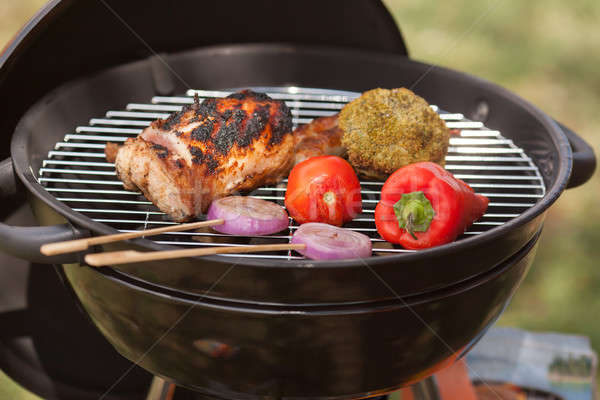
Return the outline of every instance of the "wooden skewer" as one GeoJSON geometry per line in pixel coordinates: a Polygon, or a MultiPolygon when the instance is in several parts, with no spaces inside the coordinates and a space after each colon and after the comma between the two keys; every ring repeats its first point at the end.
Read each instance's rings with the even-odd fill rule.
{"type": "Polygon", "coordinates": [[[150,252],[139,252],[134,250],[130,250],[89,254],[84,257],[87,264],[98,267],[102,266],[140,262],[189,257],[231,253],[244,253],[289,250],[301,250],[306,248],[306,244],[291,244],[286,244],[253,245],[247,246],[229,246],[194,249],[173,250],[150,252]]]}
{"type": "Polygon", "coordinates": [[[43,254],[48,256],[68,253],[86,250],[91,246],[142,237],[155,235],[168,232],[174,232],[183,231],[205,227],[220,225],[224,223],[223,219],[212,220],[182,224],[133,232],[124,233],[109,235],[59,242],[45,244],[41,246],[40,251],[43,254]]]}

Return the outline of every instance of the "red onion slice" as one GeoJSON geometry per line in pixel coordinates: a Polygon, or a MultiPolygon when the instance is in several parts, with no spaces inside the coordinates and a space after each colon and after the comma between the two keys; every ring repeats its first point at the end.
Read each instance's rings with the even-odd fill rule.
{"type": "Polygon", "coordinates": [[[216,231],[228,234],[249,236],[258,235],[265,235],[275,233],[287,229],[289,220],[287,212],[283,207],[271,202],[250,197],[240,196],[232,196],[219,199],[211,203],[207,216],[208,219],[224,219],[224,224],[212,227],[216,231]]]}
{"type": "Polygon", "coordinates": [[[322,223],[305,223],[298,228],[292,238],[291,243],[298,244],[306,244],[306,249],[302,250],[298,250],[298,252],[309,258],[317,260],[348,259],[363,258],[372,256],[372,246],[370,238],[363,234],[350,230],[322,223]]]}

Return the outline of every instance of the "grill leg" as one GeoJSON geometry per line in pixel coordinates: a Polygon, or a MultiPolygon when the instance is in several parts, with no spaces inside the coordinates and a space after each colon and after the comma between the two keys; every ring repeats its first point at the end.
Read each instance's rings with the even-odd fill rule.
{"type": "Polygon", "coordinates": [[[146,400],[173,400],[176,386],[172,383],[168,382],[163,379],[159,377],[155,376],[152,382],[146,398],[146,400]]]}
{"type": "Polygon", "coordinates": [[[442,400],[437,386],[437,383],[434,376],[431,376],[417,383],[412,386],[412,391],[414,395],[415,400],[442,400]]]}

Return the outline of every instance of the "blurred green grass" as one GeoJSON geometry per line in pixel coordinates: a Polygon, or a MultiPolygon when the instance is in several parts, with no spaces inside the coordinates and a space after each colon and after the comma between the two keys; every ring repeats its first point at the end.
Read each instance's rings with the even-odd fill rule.
{"type": "MultiPolygon", "coordinates": [[[[427,0],[384,0],[401,28],[412,58],[460,70],[490,80],[517,93],[577,132],[598,151],[600,147],[600,34],[600,2],[596,0],[546,1],[525,2],[520,0],[492,0],[477,2],[462,0],[447,2],[427,0]]],[[[581,334],[590,337],[594,348],[600,349],[600,216],[600,173],[584,186],[566,191],[549,212],[534,265],[499,324],[534,330],[581,334]]],[[[40,0],[3,0],[0,4],[0,48],[14,35],[19,28],[44,2],[40,0]]],[[[0,374],[0,398],[17,398],[13,389],[0,374]]]]}

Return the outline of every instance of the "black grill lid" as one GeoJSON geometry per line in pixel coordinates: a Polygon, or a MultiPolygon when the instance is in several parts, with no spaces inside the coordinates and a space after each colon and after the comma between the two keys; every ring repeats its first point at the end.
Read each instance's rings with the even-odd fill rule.
{"type": "MultiPolygon", "coordinates": [[[[204,46],[232,43],[284,43],[349,47],[408,55],[401,34],[388,11],[379,0],[304,0],[300,1],[258,0],[251,1],[239,0],[217,1],[178,0],[174,3],[161,0],[129,1],[107,0],[52,0],[28,23],[0,57],[0,93],[10,102],[5,102],[0,129],[5,133],[12,132],[19,118],[30,105],[50,90],[67,81],[113,66],[149,57],[156,53],[170,53],[204,46]]],[[[7,158],[10,137],[5,137],[0,156],[7,158]]]]}

